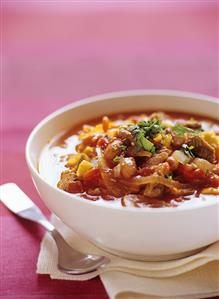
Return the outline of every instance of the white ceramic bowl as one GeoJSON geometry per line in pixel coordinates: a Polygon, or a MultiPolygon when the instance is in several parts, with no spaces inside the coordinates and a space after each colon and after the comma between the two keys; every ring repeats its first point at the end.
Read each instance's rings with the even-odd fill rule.
{"type": "Polygon", "coordinates": [[[26,149],[26,159],[35,185],[42,199],[50,210],[54,213],[66,224],[75,231],[92,242],[108,251],[131,258],[153,260],[162,260],[171,259],[187,255],[218,240],[219,236],[219,198],[215,196],[209,201],[199,203],[195,205],[180,206],[176,208],[141,208],[105,206],[100,203],[82,199],[77,196],[63,191],[47,183],[38,172],[39,157],[42,149],[49,140],[64,129],[68,129],[76,124],[101,115],[119,112],[130,111],[165,110],[180,111],[218,118],[219,112],[219,106],[215,98],[207,96],[175,91],[161,91],[141,90],[139,91],[129,91],[106,94],[89,98],[69,105],[52,114],[39,123],[32,132],[27,142],[26,149]]]}

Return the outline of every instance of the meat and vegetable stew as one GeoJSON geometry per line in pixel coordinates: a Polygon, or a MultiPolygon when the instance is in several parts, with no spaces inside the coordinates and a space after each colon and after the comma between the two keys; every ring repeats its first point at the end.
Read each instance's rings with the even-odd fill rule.
{"type": "Polygon", "coordinates": [[[108,117],[104,116],[101,120],[84,125],[74,132],[70,132],[64,137],[60,146],[65,147],[70,144],[69,140],[74,140],[74,145],[70,154],[60,157],[65,164],[65,168],[62,172],[57,187],[70,193],[77,193],[85,199],[94,200],[120,201],[123,206],[146,206],[155,207],[176,206],[185,201],[203,194],[219,195],[219,125],[214,121],[179,114],[156,112],[157,113],[132,115],[126,114],[108,117]]]}

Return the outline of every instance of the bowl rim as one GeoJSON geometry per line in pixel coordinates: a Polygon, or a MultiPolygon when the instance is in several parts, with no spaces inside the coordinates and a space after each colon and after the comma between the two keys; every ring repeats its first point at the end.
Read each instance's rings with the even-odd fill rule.
{"type": "Polygon", "coordinates": [[[186,205],[184,206],[180,205],[175,208],[171,207],[159,207],[161,208],[143,207],[139,208],[133,207],[122,207],[114,205],[113,206],[100,204],[94,201],[85,200],[81,198],[77,195],[70,194],[48,183],[39,173],[33,163],[30,156],[30,150],[31,144],[34,139],[36,133],[48,122],[54,118],[71,109],[94,102],[100,102],[111,98],[141,95],[154,95],[177,96],[184,97],[186,98],[191,97],[200,101],[214,103],[219,105],[218,101],[219,98],[203,94],[183,91],[179,90],[159,89],[135,89],[133,90],[124,90],[100,94],[94,96],[90,96],[73,102],[62,107],[56,110],[44,118],[33,128],[28,137],[25,148],[25,154],[26,162],[29,168],[30,172],[35,174],[39,180],[55,191],[67,197],[71,200],[73,199],[81,202],[94,205],[102,208],[113,209],[126,212],[131,212],[144,213],[148,212],[157,214],[158,213],[172,213],[194,210],[195,210],[219,204],[219,202],[207,202],[203,205],[186,205]]]}

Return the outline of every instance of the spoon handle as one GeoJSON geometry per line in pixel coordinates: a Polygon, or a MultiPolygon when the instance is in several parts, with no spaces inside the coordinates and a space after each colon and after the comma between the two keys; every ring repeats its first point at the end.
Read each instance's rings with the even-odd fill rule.
{"type": "Polygon", "coordinates": [[[21,217],[32,221],[42,225],[47,231],[52,232],[54,229],[54,227],[47,219],[42,213],[41,211],[30,199],[16,184],[12,183],[6,183],[8,184],[1,185],[0,188],[0,199],[5,206],[12,212],[17,215],[21,217]]]}
{"type": "Polygon", "coordinates": [[[96,271],[103,268],[107,264],[111,261],[109,258],[102,256],[95,255],[85,254],[76,250],[69,245],[58,231],[54,227],[45,217],[40,210],[28,197],[16,184],[12,183],[8,183],[0,186],[0,199],[7,207],[11,211],[15,214],[23,218],[39,223],[49,231],[55,242],[58,250],[58,261],[57,266],[59,270],[67,274],[76,275],[80,275],[96,271]]]}

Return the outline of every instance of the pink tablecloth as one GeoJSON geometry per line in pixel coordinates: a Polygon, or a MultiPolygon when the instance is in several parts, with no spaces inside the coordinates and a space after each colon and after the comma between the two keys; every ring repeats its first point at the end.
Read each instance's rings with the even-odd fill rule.
{"type": "MultiPolygon", "coordinates": [[[[216,2],[210,1],[171,3],[138,2],[135,6],[132,2],[100,4],[96,2],[92,4],[55,4],[18,2],[8,2],[3,10],[3,75],[2,112],[3,120],[1,129],[3,138],[1,183],[14,181],[49,215],[48,211],[40,200],[33,186],[25,163],[24,152],[25,142],[30,131],[37,122],[49,113],[63,105],[87,96],[115,90],[146,88],[178,89],[218,96],[218,50],[217,13],[216,2]]],[[[99,279],[83,282],[53,281],[47,276],[38,276],[35,272],[40,241],[44,231],[36,225],[16,218],[1,206],[1,280],[0,295],[4,298],[30,298],[49,299],[74,298],[105,299],[107,295],[99,279]]]]}

